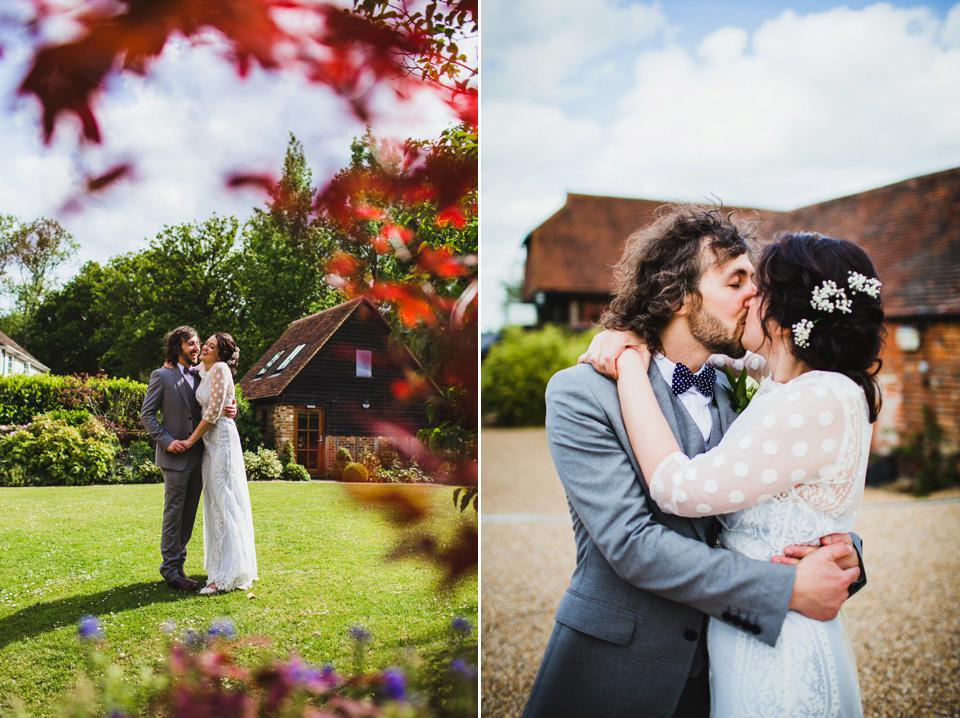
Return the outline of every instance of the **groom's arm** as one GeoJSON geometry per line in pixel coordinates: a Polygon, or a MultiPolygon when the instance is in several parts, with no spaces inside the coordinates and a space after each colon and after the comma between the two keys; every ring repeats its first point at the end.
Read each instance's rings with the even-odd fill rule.
{"type": "Polygon", "coordinates": [[[157,420],[156,415],[161,406],[163,395],[163,376],[160,370],[154,370],[151,374],[145,396],[141,407],[140,418],[142,424],[148,433],[165,451],[169,451],[170,444],[176,440],[157,420]]]}
{"type": "MultiPolygon", "coordinates": [[[[692,607],[756,634],[766,644],[774,646],[792,598],[796,567],[752,560],[734,551],[715,550],[696,539],[682,536],[656,521],[623,445],[612,430],[612,421],[592,391],[604,380],[585,365],[558,373],[547,388],[547,426],[550,449],[566,494],[588,532],[612,568],[626,581],[638,587],[692,607]]],[[[609,409],[620,411],[616,400],[609,409]]]]}

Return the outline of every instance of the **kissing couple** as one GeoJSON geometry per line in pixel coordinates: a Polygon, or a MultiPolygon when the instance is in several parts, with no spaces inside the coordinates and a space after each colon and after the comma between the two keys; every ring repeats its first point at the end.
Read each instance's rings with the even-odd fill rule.
{"type": "Polygon", "coordinates": [[[141,422],[156,444],[155,462],[162,472],[164,483],[164,506],[161,539],[161,575],[172,589],[193,592],[201,583],[187,577],[183,568],[201,494],[203,498],[204,567],[208,576],[199,594],[206,595],[238,589],[248,589],[258,577],[251,506],[241,444],[235,421],[236,409],[233,375],[240,354],[236,342],[228,333],[216,332],[201,346],[197,330],[183,325],[165,334],[165,365],[152,372],[140,413],[141,422]],[[159,410],[163,421],[156,419],[159,410]]]}
{"type": "Polygon", "coordinates": [[[547,434],[552,456],[568,499],[577,548],[577,567],[556,612],[556,622],[525,710],[524,716],[782,717],[863,716],[854,657],[840,611],[842,603],[865,583],[859,538],[850,531],[862,496],[873,425],[881,402],[877,382],[884,318],[876,270],[866,253],[854,243],[810,233],[781,234],[763,248],[754,268],[750,250],[754,235],[715,208],[671,207],[649,226],[633,234],[615,271],[614,299],[602,320],[604,327],[577,366],[556,373],[547,387],[547,434]],[[735,407],[722,367],[748,372],[760,385],[747,407],[735,407]]]}

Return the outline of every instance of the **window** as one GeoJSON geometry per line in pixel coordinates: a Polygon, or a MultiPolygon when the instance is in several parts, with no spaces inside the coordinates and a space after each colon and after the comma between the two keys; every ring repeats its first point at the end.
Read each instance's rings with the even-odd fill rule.
{"type": "Polygon", "coordinates": [[[258,376],[264,375],[267,371],[277,360],[284,352],[284,350],[281,350],[274,355],[267,363],[258,373],[258,376]]]}
{"type": "Polygon", "coordinates": [[[356,377],[372,377],[372,352],[369,350],[356,350],[356,377]]]}
{"type": "Polygon", "coordinates": [[[276,372],[282,371],[290,362],[307,344],[301,344],[294,348],[284,361],[277,367],[276,372]]]}

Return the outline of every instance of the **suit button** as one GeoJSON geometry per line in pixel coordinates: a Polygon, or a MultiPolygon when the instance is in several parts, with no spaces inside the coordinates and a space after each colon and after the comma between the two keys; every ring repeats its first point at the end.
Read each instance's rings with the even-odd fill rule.
{"type": "Polygon", "coordinates": [[[684,633],[684,638],[690,641],[694,641],[699,637],[696,631],[691,629],[687,629],[684,633]]]}
{"type": "Polygon", "coordinates": [[[732,620],[732,616],[730,612],[728,611],[724,611],[721,615],[722,620],[723,620],[727,622],[731,622],[732,620]]]}
{"type": "Polygon", "coordinates": [[[758,625],[755,624],[751,625],[750,630],[753,634],[757,635],[761,633],[761,627],[758,625]]]}
{"type": "Polygon", "coordinates": [[[738,626],[742,626],[743,624],[743,619],[739,616],[732,616],[731,621],[734,625],[738,626]]]}

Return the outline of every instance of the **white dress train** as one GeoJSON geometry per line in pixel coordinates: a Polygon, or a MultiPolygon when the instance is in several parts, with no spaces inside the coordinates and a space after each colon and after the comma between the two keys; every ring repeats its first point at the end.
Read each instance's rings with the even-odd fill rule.
{"type": "MultiPolygon", "coordinates": [[[[856,383],[839,373],[811,371],[781,385],[765,378],[749,406],[739,415],[715,449],[690,459],[677,451],[663,460],[650,481],[653,496],[666,512],[688,516],[718,515],[723,527],[720,539],[724,547],[765,562],[791,544],[818,544],[821,535],[851,531],[862,495],[872,431],[864,394],[856,383]]],[[[789,611],[774,648],[720,620],[710,618],[707,635],[710,664],[711,715],[717,718],[861,718],[862,710],[857,673],[841,616],[822,623],[789,611]]]]}
{"type": "Polygon", "coordinates": [[[212,582],[221,590],[248,589],[258,577],[251,506],[241,445],[235,422],[223,415],[223,408],[235,398],[233,378],[228,366],[222,362],[216,362],[208,372],[201,367],[199,372],[202,379],[195,393],[205,420],[213,424],[203,436],[205,450],[202,458],[204,562],[208,584],[212,582]]]}

